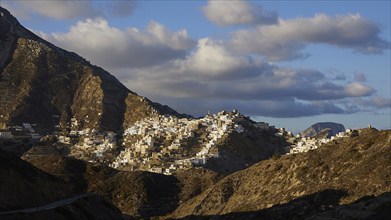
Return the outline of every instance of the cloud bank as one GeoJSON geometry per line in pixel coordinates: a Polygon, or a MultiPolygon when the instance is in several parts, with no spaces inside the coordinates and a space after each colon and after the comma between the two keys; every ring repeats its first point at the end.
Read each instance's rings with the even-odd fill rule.
{"type": "Polygon", "coordinates": [[[235,31],[232,35],[231,43],[234,48],[243,53],[252,53],[261,55],[271,61],[294,60],[292,59],[304,58],[309,55],[302,52],[303,48],[308,44],[324,44],[342,48],[350,49],[356,52],[364,54],[378,54],[390,48],[390,43],[384,40],[379,37],[380,29],[376,24],[364,18],[358,14],[352,14],[340,16],[329,16],[325,14],[317,14],[311,18],[297,18],[288,20],[280,18],[278,24],[266,26],[257,26],[252,28],[235,31]]]}
{"type": "Polygon", "coordinates": [[[357,81],[348,82],[331,80],[327,74],[311,69],[297,69],[283,68],[258,59],[237,55],[227,49],[221,41],[206,38],[199,40],[196,49],[190,54],[184,58],[175,60],[165,64],[147,68],[134,69],[130,72],[131,80],[122,79],[128,87],[138,91],[143,91],[143,95],[159,100],[163,100],[178,109],[200,116],[208,110],[232,108],[237,108],[247,114],[277,117],[297,117],[321,114],[333,114],[346,112],[345,106],[338,103],[342,98],[346,102],[357,97],[370,97],[375,93],[375,89],[363,82],[357,81]]]}

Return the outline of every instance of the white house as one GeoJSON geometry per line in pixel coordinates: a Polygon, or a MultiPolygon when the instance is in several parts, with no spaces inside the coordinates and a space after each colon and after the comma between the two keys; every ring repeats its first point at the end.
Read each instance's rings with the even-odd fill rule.
{"type": "Polygon", "coordinates": [[[6,130],[0,130],[0,139],[12,139],[13,137],[12,133],[10,132],[12,131],[6,130]]]}

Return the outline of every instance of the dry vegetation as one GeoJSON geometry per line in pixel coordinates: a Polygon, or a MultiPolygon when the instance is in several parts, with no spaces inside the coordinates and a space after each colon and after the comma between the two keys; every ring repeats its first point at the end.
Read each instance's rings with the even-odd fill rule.
{"type": "Polygon", "coordinates": [[[357,137],[343,139],[326,145],[317,150],[301,154],[284,156],[263,161],[245,170],[234,173],[226,177],[199,195],[185,203],[175,211],[173,217],[182,217],[190,215],[217,215],[235,212],[243,212],[256,211],[271,207],[277,204],[282,204],[306,196],[327,190],[332,190],[343,194],[338,201],[339,204],[351,203],[364,196],[371,195],[377,196],[382,193],[391,191],[391,149],[390,145],[391,137],[390,131],[384,131],[366,130],[357,137]]]}

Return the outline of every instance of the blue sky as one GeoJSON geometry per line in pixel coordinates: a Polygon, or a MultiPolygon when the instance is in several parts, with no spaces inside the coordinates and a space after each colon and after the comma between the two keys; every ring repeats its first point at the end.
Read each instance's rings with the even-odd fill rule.
{"type": "Polygon", "coordinates": [[[390,1],[157,1],[12,1],[2,0],[0,4],[12,12],[22,24],[43,38],[65,49],[76,52],[96,65],[101,66],[117,77],[131,90],[152,100],[166,104],[179,111],[199,116],[203,115],[209,110],[213,112],[235,108],[256,120],[264,121],[298,132],[318,121],[331,121],[343,123],[346,127],[355,128],[364,127],[369,124],[381,129],[391,128],[390,53],[390,1]]]}

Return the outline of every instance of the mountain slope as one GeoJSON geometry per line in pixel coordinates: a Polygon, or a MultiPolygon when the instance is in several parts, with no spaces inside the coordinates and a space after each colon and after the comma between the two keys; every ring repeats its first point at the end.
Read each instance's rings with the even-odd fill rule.
{"type": "Polygon", "coordinates": [[[81,128],[96,128],[117,131],[144,117],[156,114],[171,114],[179,116],[183,116],[168,107],[150,101],[130,91],[113,76],[101,68],[93,65],[76,54],[61,49],[41,39],[19,24],[17,20],[6,10],[0,7],[0,117],[0,127],[9,124],[19,124],[23,122],[36,123],[45,130],[50,130],[59,123],[64,130],[73,116],[78,120],[81,128]]]}
{"type": "Polygon", "coordinates": [[[22,157],[30,163],[47,172],[57,176],[65,181],[70,187],[74,193],[81,193],[90,192],[98,194],[118,207],[120,210],[128,215],[138,217],[146,217],[170,213],[178,207],[180,189],[178,180],[173,176],[169,176],[147,172],[136,171],[132,172],[125,172],[116,170],[102,165],[89,163],[75,158],[48,155],[46,156],[29,156],[26,154],[22,157]]]}
{"type": "Polygon", "coordinates": [[[138,217],[144,217],[164,215],[173,211],[182,203],[201,193],[209,187],[217,182],[223,176],[206,169],[198,169],[183,170],[171,176],[162,175],[148,172],[134,171],[132,172],[120,171],[102,165],[89,163],[78,159],[56,155],[36,155],[26,152],[23,157],[23,159],[44,171],[54,175],[65,181],[67,185],[71,188],[73,192],[78,194],[88,192],[96,193],[112,203],[128,215],[138,217]]]}
{"type": "Polygon", "coordinates": [[[358,137],[340,139],[308,153],[289,155],[263,161],[245,170],[234,173],[226,177],[196,197],[181,205],[174,213],[173,217],[182,217],[192,215],[200,216],[209,215],[219,215],[234,212],[248,212],[261,210],[277,204],[282,204],[303,196],[326,190],[335,190],[343,193],[338,202],[340,204],[347,204],[367,195],[378,195],[382,193],[391,191],[391,147],[391,131],[363,130],[358,137]]]}
{"type": "Polygon", "coordinates": [[[0,219],[93,219],[122,219],[122,214],[117,208],[110,204],[101,197],[96,195],[81,196],[78,192],[76,195],[69,184],[59,178],[44,172],[27,162],[22,160],[11,153],[0,149],[0,219]],[[73,197],[81,198],[64,205],[60,204],[59,201],[63,201],[73,197]],[[59,204],[57,208],[48,206],[38,211],[37,207],[49,205],[47,204],[59,204]],[[16,212],[11,211],[28,209],[33,210],[28,213],[16,212]],[[5,212],[12,212],[13,213],[3,213],[5,212]]]}
{"type": "Polygon", "coordinates": [[[61,180],[53,176],[43,172],[30,164],[22,160],[10,153],[0,149],[0,210],[4,211],[9,210],[32,207],[35,205],[41,205],[59,198],[69,196],[71,192],[70,188],[61,180]]]}

